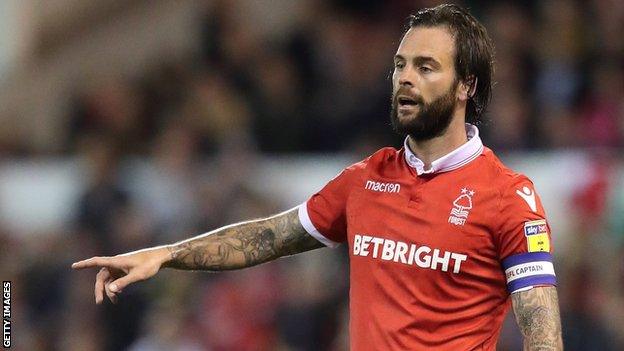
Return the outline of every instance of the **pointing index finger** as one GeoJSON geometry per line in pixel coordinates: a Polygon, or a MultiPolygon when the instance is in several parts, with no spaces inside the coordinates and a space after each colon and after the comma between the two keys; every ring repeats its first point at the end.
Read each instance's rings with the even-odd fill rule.
{"type": "Polygon", "coordinates": [[[88,259],[80,261],[73,263],[71,267],[74,269],[81,269],[95,267],[101,267],[110,266],[112,262],[110,257],[93,257],[88,259]]]}

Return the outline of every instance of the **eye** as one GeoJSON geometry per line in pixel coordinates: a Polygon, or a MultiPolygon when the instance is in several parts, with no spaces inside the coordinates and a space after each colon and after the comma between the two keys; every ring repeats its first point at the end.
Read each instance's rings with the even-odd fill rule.
{"type": "Polygon", "coordinates": [[[419,69],[422,73],[429,73],[433,71],[430,67],[424,66],[420,66],[419,69]]]}
{"type": "Polygon", "coordinates": [[[403,69],[405,65],[403,62],[397,61],[399,62],[395,62],[395,69],[403,69]]]}

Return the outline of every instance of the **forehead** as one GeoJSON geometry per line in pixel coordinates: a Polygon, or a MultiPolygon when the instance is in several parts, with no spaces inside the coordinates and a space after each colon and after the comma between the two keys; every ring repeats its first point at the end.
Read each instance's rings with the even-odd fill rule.
{"type": "Polygon", "coordinates": [[[402,39],[396,54],[408,59],[418,56],[423,56],[432,57],[443,65],[453,64],[454,46],[455,46],[454,39],[450,32],[446,26],[437,26],[433,27],[415,27],[408,30],[402,39]]]}

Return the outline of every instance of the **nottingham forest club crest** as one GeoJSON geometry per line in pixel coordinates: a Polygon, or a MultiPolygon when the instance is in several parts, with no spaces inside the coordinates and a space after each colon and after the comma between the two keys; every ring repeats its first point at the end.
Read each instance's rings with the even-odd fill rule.
{"type": "Polygon", "coordinates": [[[463,187],[460,194],[453,202],[453,207],[450,212],[450,215],[448,219],[448,223],[460,226],[464,225],[468,217],[469,213],[473,206],[473,202],[472,199],[476,192],[463,187]]]}

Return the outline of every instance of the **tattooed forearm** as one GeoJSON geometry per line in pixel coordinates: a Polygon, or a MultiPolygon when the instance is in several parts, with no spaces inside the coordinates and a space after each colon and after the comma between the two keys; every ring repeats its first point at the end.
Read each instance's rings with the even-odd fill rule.
{"type": "Polygon", "coordinates": [[[296,208],[269,218],[230,225],[202,235],[168,246],[171,256],[170,260],[163,266],[179,269],[219,271],[237,269],[251,266],[266,262],[280,257],[323,247],[323,245],[307,233],[300,223],[296,208]]]}
{"type": "Polygon", "coordinates": [[[515,293],[511,295],[513,308],[517,323],[524,337],[524,351],[549,350],[562,350],[561,327],[557,294],[555,287],[537,287],[529,290],[515,293]]]}

